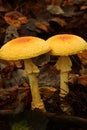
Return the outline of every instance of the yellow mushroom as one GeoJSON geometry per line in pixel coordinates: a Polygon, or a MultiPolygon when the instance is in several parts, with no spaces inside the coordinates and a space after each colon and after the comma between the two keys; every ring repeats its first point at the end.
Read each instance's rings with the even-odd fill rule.
{"type": "Polygon", "coordinates": [[[36,57],[42,54],[47,53],[50,49],[49,45],[47,44],[46,44],[45,40],[42,39],[37,37],[31,36],[26,36],[24,37],[20,37],[12,40],[3,45],[1,49],[1,58],[5,60],[22,60],[20,59],[24,60],[25,71],[27,75],[29,78],[30,85],[32,97],[32,101],[31,105],[32,109],[38,108],[44,111],[45,111],[45,107],[43,102],[40,96],[38,85],[38,82],[37,75],[39,72],[39,70],[37,66],[33,63],[31,58],[36,57]]]}
{"type": "Polygon", "coordinates": [[[76,35],[70,34],[58,34],[60,35],[56,35],[51,37],[47,39],[47,41],[49,44],[51,48],[50,54],[56,56],[60,56],[57,61],[55,65],[56,69],[59,70],[60,70],[60,95],[61,97],[65,97],[69,92],[69,89],[67,84],[66,84],[68,81],[68,72],[71,71],[72,63],[69,57],[69,55],[73,55],[76,54],[81,53],[86,50],[87,46],[87,45],[86,41],[82,38],[76,35]]]}

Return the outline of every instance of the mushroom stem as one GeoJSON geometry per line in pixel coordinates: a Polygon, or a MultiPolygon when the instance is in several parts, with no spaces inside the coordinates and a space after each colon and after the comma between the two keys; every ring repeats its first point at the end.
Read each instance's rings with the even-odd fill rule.
{"type": "Polygon", "coordinates": [[[68,105],[70,104],[68,104],[64,101],[63,100],[65,96],[69,93],[69,89],[67,84],[68,80],[68,73],[71,69],[72,63],[69,57],[70,56],[60,56],[55,66],[57,70],[60,70],[60,94],[59,92],[61,102],[60,106],[63,112],[67,112],[67,114],[70,114],[70,111],[72,111],[71,107],[68,105]]]}
{"type": "Polygon", "coordinates": [[[61,85],[60,90],[60,96],[63,97],[67,95],[69,93],[69,89],[67,84],[68,80],[68,73],[64,72],[60,72],[60,87],[61,85]]]}
{"type": "Polygon", "coordinates": [[[36,76],[39,72],[39,70],[37,66],[33,63],[31,59],[25,59],[24,62],[25,67],[25,71],[27,75],[29,78],[30,87],[32,96],[32,101],[31,105],[32,109],[39,108],[41,110],[45,111],[45,107],[42,99],[41,98],[39,90],[38,81],[37,76],[36,76]]]}
{"type": "Polygon", "coordinates": [[[45,110],[44,104],[40,96],[38,85],[38,81],[35,74],[30,74],[29,77],[31,90],[32,96],[32,102],[31,106],[32,104],[32,109],[38,108],[42,110],[45,110]]]}
{"type": "Polygon", "coordinates": [[[67,84],[68,80],[68,73],[71,69],[72,64],[70,58],[67,56],[61,56],[57,59],[59,60],[57,61],[55,66],[57,70],[60,70],[60,95],[61,97],[65,97],[69,92],[69,89],[67,84]]]}

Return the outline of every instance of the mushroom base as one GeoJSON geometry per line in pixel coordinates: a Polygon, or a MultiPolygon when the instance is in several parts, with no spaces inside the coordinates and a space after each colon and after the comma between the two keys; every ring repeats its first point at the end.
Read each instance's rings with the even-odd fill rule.
{"type": "Polygon", "coordinates": [[[33,109],[38,108],[42,110],[45,110],[44,104],[42,99],[41,98],[38,85],[38,81],[36,75],[34,74],[30,74],[28,75],[30,82],[30,86],[31,90],[32,98],[31,108],[33,109]]]}
{"type": "Polygon", "coordinates": [[[46,112],[46,110],[44,106],[44,105],[42,98],[39,102],[39,103],[34,104],[36,103],[32,101],[31,104],[31,106],[32,110],[37,109],[41,110],[42,112],[46,112]]]}

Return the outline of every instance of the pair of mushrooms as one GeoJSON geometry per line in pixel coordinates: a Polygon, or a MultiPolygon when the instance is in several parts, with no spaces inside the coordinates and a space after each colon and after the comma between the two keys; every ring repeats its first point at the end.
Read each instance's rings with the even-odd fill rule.
{"type": "Polygon", "coordinates": [[[33,63],[31,58],[36,57],[40,55],[45,53],[49,53],[50,55],[59,56],[58,60],[55,65],[56,69],[59,70],[60,70],[60,96],[63,97],[69,92],[68,86],[67,86],[66,82],[68,82],[68,73],[71,69],[72,63],[69,57],[69,55],[73,55],[78,53],[82,53],[83,51],[87,49],[86,41],[82,38],[78,36],[70,34],[60,34],[51,37],[46,40],[46,41],[42,39],[37,37],[31,36],[20,37],[12,40],[8,42],[1,47],[1,59],[8,60],[24,60],[25,71],[27,75],[29,78],[30,87],[32,96],[32,101],[31,105],[32,109],[38,108],[44,111],[46,111],[44,104],[40,96],[38,84],[37,74],[39,73],[39,70],[37,66],[33,63]]]}

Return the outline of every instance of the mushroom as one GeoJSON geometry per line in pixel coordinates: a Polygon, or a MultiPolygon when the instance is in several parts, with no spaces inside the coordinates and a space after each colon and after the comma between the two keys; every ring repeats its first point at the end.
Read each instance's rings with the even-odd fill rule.
{"type": "Polygon", "coordinates": [[[72,63],[70,58],[69,55],[73,55],[76,54],[81,53],[86,50],[87,46],[87,45],[86,41],[82,38],[76,35],[70,34],[58,34],[60,35],[56,35],[51,37],[47,39],[47,41],[49,44],[51,48],[50,54],[56,56],[60,56],[57,61],[55,65],[56,69],[60,71],[60,97],[64,97],[69,93],[69,89],[67,84],[68,80],[69,71],[71,71],[72,63]]]}
{"type": "Polygon", "coordinates": [[[29,78],[30,87],[32,96],[32,100],[31,107],[33,109],[37,108],[41,110],[45,111],[45,107],[43,101],[40,96],[38,84],[37,74],[39,73],[39,69],[33,62],[31,58],[36,57],[42,54],[47,53],[50,49],[49,45],[47,44],[46,44],[45,40],[42,39],[37,37],[31,36],[23,36],[25,37],[20,37],[12,40],[8,42],[1,47],[1,58],[5,60],[24,60],[25,71],[27,75],[29,78]]]}

